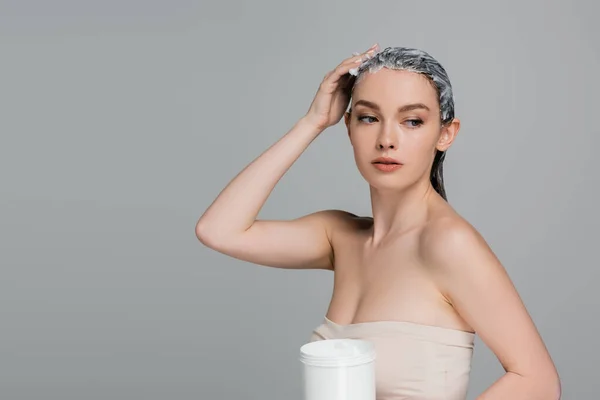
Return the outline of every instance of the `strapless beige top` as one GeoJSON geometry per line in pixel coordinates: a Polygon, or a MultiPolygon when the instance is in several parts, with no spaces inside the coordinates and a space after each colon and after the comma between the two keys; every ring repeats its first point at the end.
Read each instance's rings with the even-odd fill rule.
{"type": "Polygon", "coordinates": [[[313,332],[310,341],[344,338],[368,340],[374,344],[376,353],[375,367],[376,387],[376,400],[465,400],[468,386],[475,334],[470,332],[408,322],[390,321],[370,322],[340,325],[326,318],[313,332]]]}

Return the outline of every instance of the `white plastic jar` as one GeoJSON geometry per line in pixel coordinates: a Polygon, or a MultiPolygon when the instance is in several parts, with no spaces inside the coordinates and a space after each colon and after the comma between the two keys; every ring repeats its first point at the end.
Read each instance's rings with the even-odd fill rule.
{"type": "Polygon", "coordinates": [[[355,339],[330,339],[316,341],[303,345],[300,350],[300,360],[304,365],[303,373],[304,383],[304,400],[375,400],[376,396],[375,379],[375,351],[374,346],[371,342],[355,339]]]}

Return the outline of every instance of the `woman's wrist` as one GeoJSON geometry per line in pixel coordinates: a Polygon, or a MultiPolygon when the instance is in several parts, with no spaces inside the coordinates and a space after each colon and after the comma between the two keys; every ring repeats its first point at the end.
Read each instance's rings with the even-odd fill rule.
{"type": "Polygon", "coordinates": [[[302,129],[307,131],[312,134],[316,137],[317,136],[322,132],[323,132],[324,128],[318,126],[311,121],[307,116],[304,116],[298,120],[296,124],[296,126],[302,129]]]}

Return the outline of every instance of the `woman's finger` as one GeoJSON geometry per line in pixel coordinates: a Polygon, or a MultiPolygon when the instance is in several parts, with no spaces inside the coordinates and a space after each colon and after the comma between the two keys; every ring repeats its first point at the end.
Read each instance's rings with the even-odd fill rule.
{"type": "Polygon", "coordinates": [[[378,50],[379,50],[379,46],[376,44],[363,53],[355,55],[345,60],[341,63],[333,70],[333,74],[329,75],[329,79],[337,80],[342,76],[350,72],[351,69],[356,68],[360,64],[365,61],[373,57],[378,50]]]}
{"type": "Polygon", "coordinates": [[[361,63],[366,60],[370,58],[375,54],[378,49],[378,45],[374,45],[372,48],[363,53],[349,58],[345,60],[337,66],[334,70],[330,71],[326,77],[323,83],[325,85],[334,85],[338,83],[341,77],[349,73],[351,69],[355,68],[361,63]]]}

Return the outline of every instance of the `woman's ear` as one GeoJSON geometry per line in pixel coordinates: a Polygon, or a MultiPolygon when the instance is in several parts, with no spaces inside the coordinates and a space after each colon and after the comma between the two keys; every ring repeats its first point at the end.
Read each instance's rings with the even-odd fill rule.
{"type": "Polygon", "coordinates": [[[451,122],[443,126],[442,127],[440,136],[436,145],[436,149],[440,151],[446,151],[450,147],[457,135],[460,129],[460,121],[458,118],[454,118],[451,122]]]}

